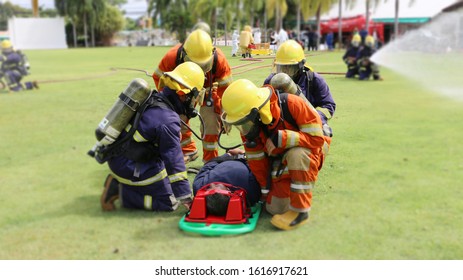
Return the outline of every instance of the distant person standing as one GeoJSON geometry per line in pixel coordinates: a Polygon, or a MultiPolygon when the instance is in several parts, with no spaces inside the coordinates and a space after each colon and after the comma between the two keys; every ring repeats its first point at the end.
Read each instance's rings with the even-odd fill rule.
{"type": "Polygon", "coordinates": [[[333,32],[329,32],[326,36],[326,42],[328,50],[331,51],[334,49],[334,36],[333,32]]]}
{"type": "Polygon", "coordinates": [[[272,31],[270,35],[270,49],[275,52],[277,49],[278,40],[278,36],[276,32],[274,31],[272,31]]]}
{"type": "Polygon", "coordinates": [[[316,51],[317,49],[317,37],[316,32],[315,32],[311,29],[310,28],[307,34],[308,40],[308,50],[311,51],[316,51]]]}
{"type": "Polygon", "coordinates": [[[260,44],[261,42],[261,38],[262,34],[260,30],[260,28],[257,28],[254,33],[254,43],[256,44],[260,44]]]}
{"type": "Polygon", "coordinates": [[[232,52],[232,57],[236,57],[236,56],[238,49],[239,35],[238,30],[234,30],[232,36],[232,49],[231,54],[232,52]]]}
{"type": "Polygon", "coordinates": [[[278,47],[282,44],[288,40],[289,40],[288,33],[282,28],[281,27],[278,33],[278,47]]]}

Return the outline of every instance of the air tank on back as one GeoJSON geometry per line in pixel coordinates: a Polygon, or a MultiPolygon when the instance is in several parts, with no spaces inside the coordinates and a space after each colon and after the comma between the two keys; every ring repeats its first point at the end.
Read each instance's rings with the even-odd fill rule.
{"type": "Polygon", "coordinates": [[[106,146],[112,144],[119,136],[129,123],[139,107],[145,102],[150,95],[151,91],[147,82],[141,78],[137,78],[132,80],[125,90],[121,93],[109,111],[99,124],[95,131],[97,142],[93,149],[87,154],[94,156],[96,149],[101,146],[106,146]]]}
{"type": "Polygon", "coordinates": [[[292,80],[290,76],[284,73],[277,73],[272,77],[270,81],[270,85],[274,88],[283,92],[293,94],[301,97],[311,108],[312,106],[297,84],[292,80]]]}

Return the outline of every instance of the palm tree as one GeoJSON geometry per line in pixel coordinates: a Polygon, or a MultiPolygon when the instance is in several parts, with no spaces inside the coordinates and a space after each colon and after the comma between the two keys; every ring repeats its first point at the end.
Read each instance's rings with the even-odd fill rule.
{"type": "MultiPolygon", "coordinates": [[[[395,0],[395,11],[394,28],[394,38],[398,38],[399,34],[399,6],[400,2],[399,0],[395,0]]],[[[415,0],[410,0],[409,3],[410,6],[415,4],[415,0]]]]}
{"type": "Polygon", "coordinates": [[[254,18],[255,17],[257,12],[262,10],[264,8],[266,0],[255,0],[251,1],[244,1],[244,5],[243,7],[245,11],[248,11],[249,21],[249,23],[253,26],[255,21],[254,18]]]}
{"type": "Polygon", "coordinates": [[[55,0],[55,7],[57,10],[59,15],[63,16],[68,18],[72,26],[74,47],[77,47],[77,39],[76,22],[78,17],[78,13],[77,11],[81,1],[79,0],[55,0]]]}
{"type": "MultiPolygon", "coordinates": [[[[90,24],[91,39],[92,47],[95,47],[95,31],[97,22],[97,17],[104,11],[105,7],[105,0],[86,0],[85,3],[85,15],[88,20],[89,26],[90,24]]],[[[83,23],[86,24],[86,22],[83,23]]]]}
{"type": "Polygon", "coordinates": [[[266,0],[266,11],[269,19],[275,18],[275,30],[279,30],[279,29],[283,28],[283,19],[287,12],[288,7],[287,4],[286,0],[266,0]]]}
{"type": "MultiPolygon", "coordinates": [[[[315,15],[316,17],[317,32],[320,36],[320,23],[321,14],[328,12],[334,4],[338,3],[338,0],[306,0],[308,1],[303,1],[304,5],[301,5],[301,10],[303,17],[305,21],[309,19],[310,17],[315,15]]],[[[318,48],[320,41],[320,37],[319,35],[317,38],[317,48],[318,48]]]]}
{"type": "MultiPolygon", "coordinates": [[[[338,4],[339,4],[338,24],[338,48],[341,49],[342,47],[342,4],[343,0],[339,0],[338,4]]],[[[357,0],[344,0],[345,2],[346,8],[351,8],[355,6],[357,0]]]]}
{"type": "MultiPolygon", "coordinates": [[[[370,14],[370,4],[372,4],[373,8],[375,8],[380,5],[381,0],[374,0],[372,1],[374,2],[370,3],[372,0],[366,0],[366,15],[365,13],[366,23],[365,28],[368,32],[369,28],[370,14]]],[[[388,0],[384,0],[386,1],[388,0]]]]}
{"type": "Polygon", "coordinates": [[[161,25],[165,19],[161,16],[167,14],[168,10],[170,4],[174,6],[175,6],[176,3],[172,3],[170,2],[175,2],[177,1],[163,0],[146,0],[150,2],[148,2],[147,12],[150,16],[152,13],[153,21],[153,22],[157,23],[156,19],[160,19],[161,25]]]}

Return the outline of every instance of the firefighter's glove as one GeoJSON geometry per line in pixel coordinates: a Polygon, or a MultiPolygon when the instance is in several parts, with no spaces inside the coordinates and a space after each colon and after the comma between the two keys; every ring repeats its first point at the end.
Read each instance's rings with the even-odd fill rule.
{"type": "Polygon", "coordinates": [[[332,129],[326,122],[324,125],[323,123],[322,130],[323,128],[323,133],[325,136],[332,137],[333,135],[332,129]]]}
{"type": "MultiPolygon", "coordinates": [[[[273,138],[278,138],[278,134],[275,136],[270,137],[272,138],[268,138],[265,144],[266,149],[269,156],[271,156],[273,151],[277,148],[275,147],[277,147],[272,139],[273,138]]],[[[277,139],[275,140],[278,141],[277,139]]]]}

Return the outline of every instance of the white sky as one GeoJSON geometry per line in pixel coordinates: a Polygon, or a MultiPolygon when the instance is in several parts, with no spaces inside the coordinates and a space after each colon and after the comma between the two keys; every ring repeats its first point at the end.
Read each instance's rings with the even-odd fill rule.
{"type": "MultiPolygon", "coordinates": [[[[137,18],[141,16],[146,13],[147,5],[146,0],[127,0],[127,4],[126,4],[121,8],[126,11],[127,16],[133,18],[137,18]]],[[[11,3],[27,8],[32,9],[32,0],[9,0],[11,3]]],[[[42,7],[51,9],[54,8],[54,0],[39,0],[39,6],[42,7]]],[[[0,0],[0,2],[5,2],[8,0],[0,0]]]]}
{"type": "MultiPolygon", "coordinates": [[[[401,0],[399,7],[399,17],[405,18],[409,17],[413,18],[422,17],[432,17],[440,13],[442,9],[458,1],[459,0],[441,0],[437,1],[423,0],[414,0],[414,4],[410,6],[410,0],[401,0]]],[[[389,0],[385,2],[381,1],[379,5],[375,7],[370,6],[371,18],[394,18],[395,14],[395,1],[389,0]]],[[[366,10],[365,1],[357,1],[355,6],[351,9],[347,9],[343,5],[342,17],[348,17],[360,15],[364,15],[366,10]]],[[[336,4],[328,14],[323,16],[324,19],[334,18],[338,18],[338,7],[336,4]]]]}
{"type": "MultiPolygon", "coordinates": [[[[410,6],[409,4],[410,0],[400,0],[399,17],[432,17],[436,15],[445,7],[458,1],[459,0],[441,0],[437,1],[423,0],[415,0],[414,5],[410,6]]],[[[147,5],[146,0],[128,0],[126,5],[121,8],[126,11],[128,17],[137,18],[143,15],[146,11],[147,5]]],[[[387,2],[381,1],[379,6],[371,9],[372,15],[371,13],[372,18],[394,18],[394,7],[395,1],[391,0],[385,1],[387,2]]],[[[356,1],[357,5],[352,9],[346,9],[343,6],[343,17],[356,16],[361,14],[365,14],[365,1],[356,1]]],[[[32,8],[31,0],[10,0],[11,3],[28,8],[32,8]]],[[[54,8],[54,0],[39,0],[39,6],[42,6],[46,8],[54,8]]],[[[327,14],[322,17],[326,19],[333,18],[337,18],[338,14],[338,7],[336,6],[327,14]]],[[[5,2],[7,0],[0,0],[1,2],[5,2]]]]}

